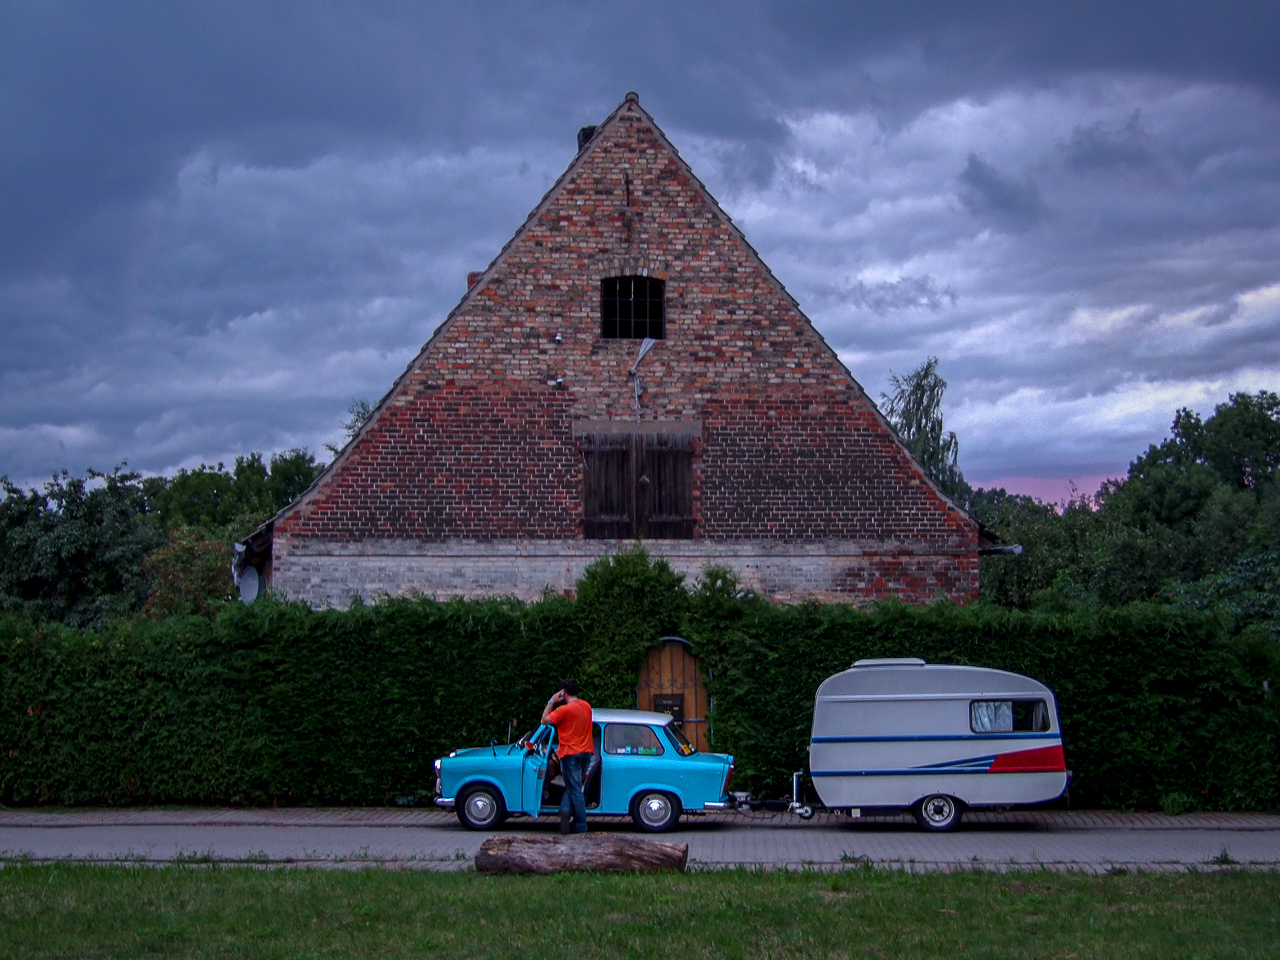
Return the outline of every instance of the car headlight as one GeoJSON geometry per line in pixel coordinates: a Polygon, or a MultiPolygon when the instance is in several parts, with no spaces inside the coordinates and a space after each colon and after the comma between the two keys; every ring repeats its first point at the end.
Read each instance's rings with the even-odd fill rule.
{"type": "Polygon", "coordinates": [[[441,760],[437,758],[434,762],[434,769],[438,775],[441,771],[441,760]]]}

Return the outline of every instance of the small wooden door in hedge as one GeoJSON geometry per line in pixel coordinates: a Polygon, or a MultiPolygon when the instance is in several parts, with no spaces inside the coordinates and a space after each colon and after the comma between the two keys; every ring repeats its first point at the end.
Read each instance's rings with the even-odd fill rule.
{"type": "Polygon", "coordinates": [[[688,642],[678,638],[663,638],[663,642],[648,652],[640,671],[637,700],[638,709],[667,713],[679,723],[685,735],[700,752],[709,750],[707,732],[708,702],[698,660],[691,652],[688,642]]]}

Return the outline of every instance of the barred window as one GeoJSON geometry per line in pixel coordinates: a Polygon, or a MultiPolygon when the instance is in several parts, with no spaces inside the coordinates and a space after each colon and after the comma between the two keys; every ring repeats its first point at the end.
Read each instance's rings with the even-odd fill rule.
{"type": "Polygon", "coordinates": [[[664,281],[645,277],[631,276],[605,279],[601,281],[601,336],[610,339],[664,339],[664,281]]]}

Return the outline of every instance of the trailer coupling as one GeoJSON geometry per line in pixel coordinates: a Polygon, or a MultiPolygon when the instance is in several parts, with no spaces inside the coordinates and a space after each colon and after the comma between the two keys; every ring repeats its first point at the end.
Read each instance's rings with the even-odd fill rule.
{"type": "Polygon", "coordinates": [[[815,812],[814,806],[799,800],[800,791],[799,782],[803,772],[793,773],[793,789],[790,797],[778,799],[759,799],[746,792],[736,792],[731,795],[736,807],[754,812],[763,810],[769,812],[791,812],[806,820],[811,819],[815,812]]]}

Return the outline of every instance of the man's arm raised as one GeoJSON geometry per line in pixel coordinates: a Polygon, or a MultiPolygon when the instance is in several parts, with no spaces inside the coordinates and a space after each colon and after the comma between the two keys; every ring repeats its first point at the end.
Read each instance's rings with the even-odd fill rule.
{"type": "Polygon", "coordinates": [[[564,702],[566,698],[563,690],[558,690],[552,697],[545,706],[541,718],[541,723],[545,724],[549,723],[550,714],[559,706],[564,702]]]}

